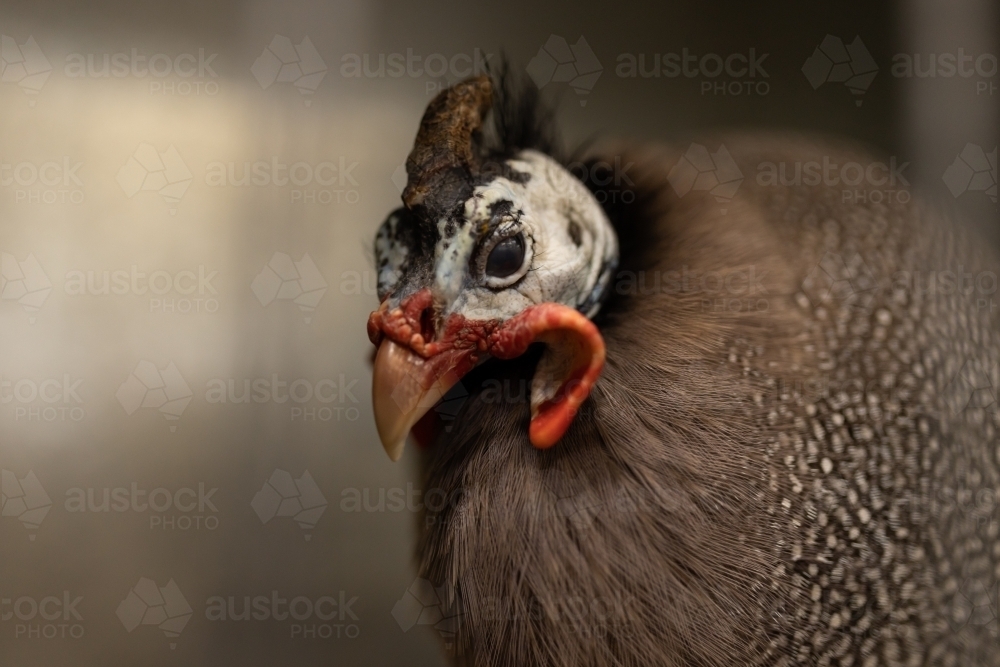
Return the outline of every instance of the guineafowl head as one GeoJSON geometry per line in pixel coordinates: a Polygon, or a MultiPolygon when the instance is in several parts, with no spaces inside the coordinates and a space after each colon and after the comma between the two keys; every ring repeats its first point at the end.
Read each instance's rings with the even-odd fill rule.
{"type": "Polygon", "coordinates": [[[525,133],[494,146],[482,127],[494,107],[494,85],[490,77],[480,75],[445,90],[432,101],[422,119],[413,150],[405,163],[409,181],[402,195],[403,206],[392,212],[378,231],[375,244],[380,305],[368,321],[369,336],[377,348],[373,384],[374,410],[379,433],[390,458],[398,460],[411,427],[466,373],[490,356],[507,360],[522,355],[533,342],[545,345],[532,382],[530,440],[536,447],[547,448],[559,440],[597,380],[604,362],[604,342],[589,318],[598,312],[617,262],[618,250],[616,235],[602,208],[585,185],[525,133]]]}

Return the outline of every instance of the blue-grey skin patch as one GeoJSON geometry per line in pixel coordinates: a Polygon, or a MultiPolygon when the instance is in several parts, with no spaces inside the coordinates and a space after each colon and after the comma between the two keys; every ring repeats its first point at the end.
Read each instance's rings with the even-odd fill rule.
{"type": "Polygon", "coordinates": [[[401,218],[400,213],[392,213],[378,231],[375,242],[375,251],[378,275],[377,288],[380,299],[394,287],[400,278],[410,250],[409,246],[400,238],[398,228],[401,218]]]}
{"type": "Polygon", "coordinates": [[[473,320],[507,320],[535,303],[554,302],[576,308],[591,318],[597,313],[617,263],[618,249],[616,236],[602,208],[584,185],[551,157],[528,149],[507,162],[510,170],[527,177],[514,179],[500,175],[477,187],[453,217],[443,217],[432,222],[405,218],[397,211],[383,224],[376,239],[380,299],[390,295],[393,302],[422,288],[431,288],[442,319],[455,312],[473,320]],[[520,234],[524,240],[525,255],[521,269],[503,278],[487,276],[482,268],[489,251],[499,241],[520,234]],[[426,239],[425,249],[418,251],[413,246],[417,237],[426,239]],[[419,233],[403,228],[407,225],[420,226],[419,233]]]}

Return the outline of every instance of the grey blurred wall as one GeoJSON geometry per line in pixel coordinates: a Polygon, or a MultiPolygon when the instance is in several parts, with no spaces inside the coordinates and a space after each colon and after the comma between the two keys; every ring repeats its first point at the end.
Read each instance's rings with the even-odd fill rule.
{"type": "Polygon", "coordinates": [[[400,173],[424,106],[441,86],[459,79],[477,59],[507,54],[519,69],[529,66],[557,107],[568,144],[599,136],[686,143],[703,131],[723,128],[816,131],[858,140],[911,165],[907,172],[934,202],[996,237],[997,19],[993,3],[847,3],[809,9],[798,3],[659,3],[399,2],[39,3],[7,0],[0,8],[0,260],[0,464],[4,507],[0,513],[0,665],[443,664],[435,632],[404,603],[415,577],[412,558],[421,485],[413,449],[395,466],[380,448],[371,418],[366,317],[377,304],[369,250],[374,230],[399,199],[400,173]],[[993,54],[992,75],[925,78],[892,75],[898,53],[958,53],[993,54]],[[624,76],[623,63],[670,53],[695,57],[688,76],[624,76]],[[227,617],[259,595],[280,617],[292,600],[293,617],[240,620],[227,617]],[[867,57],[850,56],[854,89],[829,74],[839,51],[859,42],[867,57]],[[736,54],[758,61],[752,74],[710,76],[715,63],[736,54]],[[378,75],[379,55],[420,58],[405,76],[378,75]],[[993,152],[991,201],[978,157],[993,152]],[[560,63],[573,66],[570,82],[553,73],[560,63]],[[379,498],[410,498],[400,507],[379,498]]]}

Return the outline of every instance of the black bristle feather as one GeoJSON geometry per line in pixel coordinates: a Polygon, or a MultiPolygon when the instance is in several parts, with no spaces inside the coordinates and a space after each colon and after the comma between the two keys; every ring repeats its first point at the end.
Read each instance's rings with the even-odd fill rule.
{"type": "Polygon", "coordinates": [[[499,161],[513,157],[520,151],[530,149],[542,152],[563,163],[563,153],[557,141],[555,110],[543,100],[539,89],[529,78],[514,71],[507,57],[501,57],[500,63],[488,71],[494,83],[494,100],[486,131],[482,135],[480,148],[486,159],[499,161]]]}

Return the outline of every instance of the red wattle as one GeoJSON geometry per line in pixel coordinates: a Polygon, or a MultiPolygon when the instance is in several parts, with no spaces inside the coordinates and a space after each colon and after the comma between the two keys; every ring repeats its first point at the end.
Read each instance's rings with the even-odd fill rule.
{"type": "Polygon", "coordinates": [[[595,325],[575,309],[557,303],[543,303],[526,309],[506,322],[490,337],[489,352],[498,358],[507,359],[521,356],[533,342],[542,342],[554,349],[552,353],[565,355],[569,371],[560,381],[560,386],[553,397],[534,407],[529,432],[529,440],[538,449],[548,449],[561,439],[572,422],[579,408],[588,397],[603,368],[606,354],[604,341],[595,325]]]}

